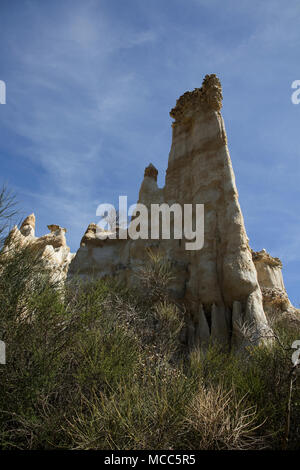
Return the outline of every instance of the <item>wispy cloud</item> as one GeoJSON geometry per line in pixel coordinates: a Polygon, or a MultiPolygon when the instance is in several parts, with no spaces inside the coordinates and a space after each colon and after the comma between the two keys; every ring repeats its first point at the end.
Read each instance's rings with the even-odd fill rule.
{"type": "Polygon", "coordinates": [[[32,11],[32,33],[20,49],[13,45],[9,52],[13,54],[16,67],[10,81],[10,103],[2,125],[9,126],[15,134],[24,138],[28,145],[23,150],[23,157],[41,166],[42,170],[38,188],[35,188],[35,196],[40,204],[53,213],[56,207],[57,218],[61,218],[62,212],[73,227],[76,223],[79,207],[81,220],[80,225],[82,232],[83,226],[82,208],[91,207],[86,212],[91,216],[94,210],[95,191],[99,190],[99,198],[106,198],[114,185],[113,167],[110,167],[110,177],[105,179],[104,174],[108,166],[107,157],[110,144],[109,139],[117,138],[120,142],[127,137],[122,125],[125,115],[130,113],[137,99],[142,103],[144,92],[137,79],[135,70],[129,70],[126,66],[123,74],[122,67],[114,67],[114,59],[120,50],[140,47],[156,40],[156,35],[152,30],[130,31],[113,29],[103,14],[94,10],[98,4],[91,2],[68,10],[60,9],[61,16],[55,21],[55,25],[40,15],[38,7],[32,11]],[[40,36],[39,41],[34,40],[39,32],[40,36]]]}
{"type": "Polygon", "coordinates": [[[290,101],[290,81],[299,79],[297,62],[299,38],[299,1],[292,0],[284,4],[278,0],[255,0],[243,1],[197,0],[164,2],[160,0],[115,2],[108,0],[71,0],[44,2],[29,0],[14,8],[9,0],[2,0],[0,7],[2,22],[0,50],[2,68],[0,72],[7,85],[7,104],[0,109],[0,147],[3,157],[2,170],[4,178],[11,177],[25,210],[38,212],[38,228],[52,222],[68,227],[68,242],[76,249],[87,224],[95,219],[95,211],[98,203],[114,201],[119,194],[126,194],[135,202],[144,167],[151,161],[160,169],[159,181],[162,185],[171,138],[169,111],[180,94],[199,85],[205,73],[217,73],[222,81],[224,92],[224,114],[240,198],[251,243],[258,249],[263,246],[290,265],[299,258],[298,234],[300,230],[298,181],[300,176],[298,134],[300,106],[293,106],[290,101]]]}

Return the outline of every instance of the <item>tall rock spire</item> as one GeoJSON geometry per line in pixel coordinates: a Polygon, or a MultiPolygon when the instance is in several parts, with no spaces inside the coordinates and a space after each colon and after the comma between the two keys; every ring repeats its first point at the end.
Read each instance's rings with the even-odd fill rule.
{"type": "Polygon", "coordinates": [[[136,266],[143,264],[147,258],[146,246],[153,246],[169,258],[175,269],[175,278],[170,290],[176,300],[185,304],[187,310],[185,339],[191,348],[198,345],[205,347],[209,339],[239,348],[248,342],[246,331],[251,332],[252,341],[259,342],[269,329],[263,307],[262,297],[239,203],[235,180],[228,148],[225,127],[220,111],[222,106],[222,90],[220,80],[213,74],[205,77],[201,88],[183,94],[169,114],[174,120],[172,127],[172,140],[164,189],[157,186],[157,171],[151,163],[146,169],[139,195],[139,201],[148,207],[152,204],[188,204],[204,204],[204,247],[197,251],[186,251],[181,240],[143,240],[112,240],[98,244],[87,241],[79,250],[71,265],[70,273],[86,275],[89,266],[93,268],[93,273],[102,276],[112,275],[120,278],[129,285],[135,284],[136,280],[134,273],[136,266]]]}
{"type": "Polygon", "coordinates": [[[211,335],[224,336],[224,341],[230,340],[233,329],[238,329],[237,318],[233,326],[232,310],[234,302],[241,303],[239,323],[251,323],[256,337],[261,336],[267,324],[262,302],[262,297],[239,203],[235,180],[228,148],[225,127],[220,111],[222,104],[222,93],[220,81],[215,75],[206,75],[201,88],[186,93],[178,99],[170,114],[175,119],[164,193],[166,202],[176,201],[181,204],[204,204],[205,216],[204,246],[202,250],[193,252],[189,261],[189,275],[186,281],[185,297],[190,305],[202,303],[205,311],[211,323],[211,335]]]}

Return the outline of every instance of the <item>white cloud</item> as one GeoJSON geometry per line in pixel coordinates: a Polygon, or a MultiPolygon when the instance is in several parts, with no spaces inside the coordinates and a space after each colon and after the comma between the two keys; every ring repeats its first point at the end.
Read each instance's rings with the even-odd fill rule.
{"type": "Polygon", "coordinates": [[[10,81],[10,101],[3,125],[11,128],[16,135],[21,136],[28,142],[27,147],[23,149],[23,157],[42,167],[39,187],[29,196],[36,199],[36,205],[44,207],[46,211],[56,208],[58,219],[63,212],[66,222],[75,226],[80,216],[81,232],[84,222],[83,210],[90,213],[94,211],[95,190],[99,181],[99,198],[104,197],[114,185],[113,172],[110,176],[111,181],[103,177],[103,168],[107,167],[105,140],[114,137],[120,141],[126,138],[126,130],[117,124],[137,105],[141,106],[146,90],[141,88],[135,73],[126,67],[116,68],[114,58],[121,49],[140,47],[156,40],[156,34],[150,30],[135,31],[128,29],[114,29],[104,14],[94,13],[95,2],[85,2],[83,6],[75,6],[70,11],[61,10],[53,30],[52,25],[44,16],[40,16],[38,9],[32,10],[32,34],[28,36],[21,48],[12,45],[10,52],[16,64],[15,74],[10,81]],[[34,40],[40,34],[39,41],[34,40]]]}

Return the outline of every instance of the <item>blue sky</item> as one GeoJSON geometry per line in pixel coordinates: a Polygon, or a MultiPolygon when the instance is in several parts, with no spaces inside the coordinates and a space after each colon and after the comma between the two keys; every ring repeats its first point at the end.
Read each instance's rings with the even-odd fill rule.
{"type": "Polygon", "coordinates": [[[22,216],[35,212],[37,219],[37,235],[47,233],[46,224],[60,224],[68,229],[67,239],[72,251],[76,250],[88,223],[97,221],[95,214],[98,204],[105,202],[116,203],[118,194],[127,194],[130,205],[136,201],[145,166],[151,161],[159,170],[159,185],[163,185],[171,139],[171,119],[168,113],[183,92],[200,86],[205,73],[216,73],[221,79],[224,97],[223,111],[231,155],[247,231],[253,250],[265,248],[274,256],[279,256],[284,264],[284,279],[290,297],[296,305],[300,305],[300,215],[299,210],[300,182],[300,106],[291,103],[291,83],[300,78],[300,2],[296,0],[126,0],[53,0],[49,2],[37,0],[0,0],[0,79],[7,83],[7,105],[0,105],[0,131],[1,183],[6,183],[17,195],[22,216]]]}

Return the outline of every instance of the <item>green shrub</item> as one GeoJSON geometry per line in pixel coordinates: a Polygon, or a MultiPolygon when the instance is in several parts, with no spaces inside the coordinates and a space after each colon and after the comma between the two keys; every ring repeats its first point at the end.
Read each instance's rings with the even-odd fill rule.
{"type": "MultiPolygon", "coordinates": [[[[28,248],[15,247],[7,257],[0,253],[0,339],[6,342],[7,363],[0,366],[0,446],[4,449],[45,449],[62,448],[95,449],[238,449],[283,448],[286,444],[287,409],[290,386],[291,355],[290,346],[300,333],[283,325],[277,325],[275,331],[277,338],[271,347],[253,347],[241,355],[224,352],[221,346],[212,343],[206,351],[194,350],[189,357],[179,338],[184,322],[183,311],[168,298],[167,285],[172,276],[169,264],[158,255],[153,255],[141,278],[147,287],[147,300],[143,290],[129,291],[108,280],[74,281],[66,283],[64,287],[54,282],[42,261],[28,248]]],[[[300,435],[300,398],[299,381],[295,379],[292,392],[290,428],[287,445],[291,449],[299,449],[300,435]]]]}

